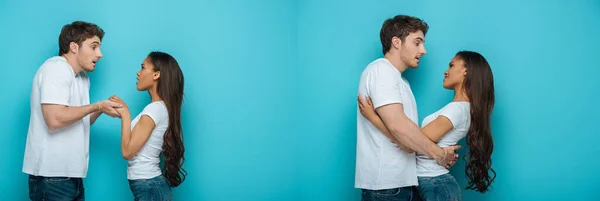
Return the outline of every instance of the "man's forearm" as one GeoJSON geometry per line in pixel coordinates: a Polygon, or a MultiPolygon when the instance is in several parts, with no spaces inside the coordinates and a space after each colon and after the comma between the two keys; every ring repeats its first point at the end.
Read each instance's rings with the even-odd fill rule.
{"type": "Polygon", "coordinates": [[[436,158],[443,155],[443,150],[424,135],[419,127],[412,123],[410,124],[395,126],[393,126],[389,129],[392,134],[403,144],[409,148],[421,153],[428,155],[429,157],[436,158]]]}
{"type": "Polygon", "coordinates": [[[66,127],[80,120],[91,113],[95,112],[99,110],[97,104],[93,104],[91,105],[73,107],[54,105],[42,105],[43,109],[45,120],[47,125],[50,130],[54,130],[66,127]]]}
{"type": "Polygon", "coordinates": [[[97,112],[93,112],[90,116],[90,125],[94,124],[94,123],[97,119],[102,113],[101,111],[95,111],[97,112]]]}

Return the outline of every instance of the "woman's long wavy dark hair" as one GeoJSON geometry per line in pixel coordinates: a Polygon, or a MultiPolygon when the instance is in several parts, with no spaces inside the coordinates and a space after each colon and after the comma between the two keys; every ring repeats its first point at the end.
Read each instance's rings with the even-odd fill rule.
{"type": "Polygon", "coordinates": [[[475,190],[482,193],[486,192],[496,177],[496,173],[491,166],[491,155],[493,151],[493,142],[490,123],[491,115],[495,101],[493,75],[489,64],[485,58],[479,53],[470,51],[460,51],[455,55],[464,62],[467,73],[464,82],[464,86],[467,95],[470,101],[470,112],[471,118],[470,127],[467,133],[466,142],[470,152],[462,158],[468,157],[465,173],[468,180],[468,184],[467,189],[475,190]],[[493,177],[489,174],[493,172],[493,177]]]}
{"type": "Polygon", "coordinates": [[[181,122],[181,108],[183,100],[184,80],[183,74],[177,61],[169,54],[161,52],[151,52],[148,57],[153,65],[155,71],[160,71],[160,76],[158,80],[157,93],[167,107],[169,120],[167,129],[164,136],[163,143],[164,165],[163,174],[171,187],[178,187],[185,179],[187,173],[182,167],[185,160],[184,155],[184,151],[183,136],[181,122]]]}

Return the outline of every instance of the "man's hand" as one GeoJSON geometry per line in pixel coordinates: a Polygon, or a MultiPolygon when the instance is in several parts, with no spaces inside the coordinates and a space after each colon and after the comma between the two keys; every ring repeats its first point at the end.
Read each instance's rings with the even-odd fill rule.
{"type": "Polygon", "coordinates": [[[443,153],[434,158],[438,163],[439,164],[447,168],[447,169],[453,166],[456,162],[458,158],[458,154],[456,154],[456,150],[457,150],[462,147],[459,145],[453,145],[455,146],[451,146],[443,148],[442,147],[443,153]]]}
{"type": "Polygon", "coordinates": [[[105,100],[98,103],[99,105],[100,111],[112,117],[120,117],[119,113],[117,112],[116,108],[120,108],[124,106],[123,105],[112,101],[110,100],[105,100]]]}

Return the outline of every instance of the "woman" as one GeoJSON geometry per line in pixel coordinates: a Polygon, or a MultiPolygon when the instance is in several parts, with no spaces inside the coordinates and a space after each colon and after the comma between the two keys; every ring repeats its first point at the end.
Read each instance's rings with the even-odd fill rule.
{"type": "Polygon", "coordinates": [[[128,107],[122,100],[115,96],[109,99],[125,106],[117,110],[121,116],[122,126],[121,148],[123,157],[128,161],[128,178],[135,200],[172,200],[171,188],[180,185],[184,180],[187,173],[182,167],[184,160],[184,146],[182,140],[182,131],[180,114],[183,96],[184,78],[181,70],[176,60],[170,54],[159,52],[151,52],[143,62],[140,69],[137,73],[137,91],[148,91],[152,102],[146,106],[142,112],[131,121],[131,117],[128,107]],[[164,167],[161,172],[160,164],[161,152],[164,157],[164,167]]]}
{"type": "MultiPolygon", "coordinates": [[[[490,118],[494,103],[494,88],[492,71],[486,59],[479,53],[468,51],[462,51],[457,53],[450,63],[449,68],[444,72],[443,88],[454,90],[454,97],[453,101],[424,119],[422,125],[422,132],[441,147],[445,147],[457,144],[459,140],[466,136],[467,145],[470,151],[466,168],[466,173],[469,185],[466,189],[472,189],[482,193],[486,192],[496,176],[494,171],[491,167],[491,156],[493,149],[493,143],[490,126],[490,118]],[[493,173],[493,177],[489,174],[489,170],[493,173]]],[[[417,153],[417,161],[418,191],[423,200],[427,201],[440,200],[461,200],[460,188],[455,178],[450,174],[446,167],[440,165],[434,160],[423,154],[417,153]]],[[[361,114],[386,135],[392,136],[374,109],[369,96],[365,101],[359,97],[359,106],[361,114]]],[[[404,145],[399,144],[399,147],[406,149],[404,145]]]]}

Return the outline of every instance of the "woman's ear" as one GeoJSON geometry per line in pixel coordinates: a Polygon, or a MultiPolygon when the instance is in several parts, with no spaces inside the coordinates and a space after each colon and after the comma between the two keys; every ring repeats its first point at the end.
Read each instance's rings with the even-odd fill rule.
{"type": "Polygon", "coordinates": [[[153,79],[156,80],[160,78],[160,71],[158,71],[154,73],[153,79]]]}

